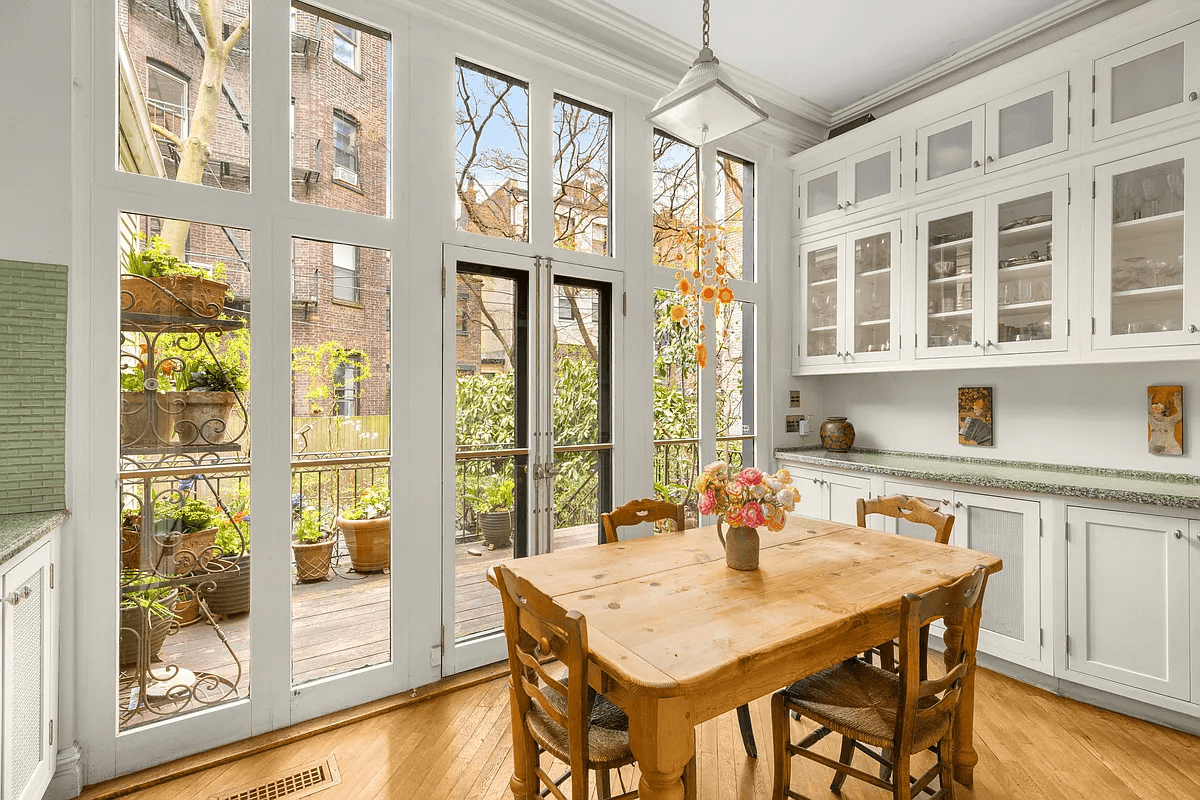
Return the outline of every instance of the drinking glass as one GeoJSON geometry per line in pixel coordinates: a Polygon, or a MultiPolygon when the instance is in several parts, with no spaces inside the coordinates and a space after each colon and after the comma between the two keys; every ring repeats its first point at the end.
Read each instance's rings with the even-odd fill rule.
{"type": "Polygon", "coordinates": [[[1172,206],[1172,211],[1180,211],[1184,210],[1184,193],[1185,189],[1184,178],[1182,171],[1177,169],[1167,174],[1167,185],[1170,192],[1174,199],[1172,206]]]}
{"type": "Polygon", "coordinates": [[[1163,190],[1163,183],[1159,173],[1147,173],[1143,178],[1141,182],[1142,195],[1148,206],[1150,216],[1157,216],[1159,212],[1159,201],[1162,196],[1163,190]]]}
{"type": "Polygon", "coordinates": [[[1124,222],[1132,218],[1132,205],[1133,195],[1125,176],[1121,175],[1115,178],[1114,201],[1114,223],[1124,222]]]}

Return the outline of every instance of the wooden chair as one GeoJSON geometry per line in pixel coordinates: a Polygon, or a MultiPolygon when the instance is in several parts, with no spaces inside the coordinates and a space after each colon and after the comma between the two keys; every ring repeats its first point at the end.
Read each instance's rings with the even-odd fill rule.
{"type": "MultiPolygon", "coordinates": [[[[582,613],[567,610],[500,563],[494,567],[501,590],[504,626],[509,656],[514,761],[522,760],[531,785],[517,786],[514,778],[513,793],[517,798],[554,795],[559,800],[567,800],[559,786],[570,778],[572,798],[589,798],[589,770],[597,771],[597,790],[600,800],[629,800],[638,796],[637,788],[612,797],[608,771],[635,763],[629,744],[629,721],[625,713],[589,685],[587,625],[582,613]],[[555,780],[540,767],[540,749],[569,765],[569,771],[555,780]],[[561,679],[551,676],[544,664],[556,658],[567,670],[561,679]]],[[[685,797],[694,800],[696,791],[694,759],[684,773],[685,797]]]]}
{"type": "Polygon", "coordinates": [[[622,527],[632,526],[649,522],[674,521],[676,531],[683,531],[685,523],[684,506],[649,498],[632,501],[610,512],[601,514],[601,521],[606,543],[614,543],[619,540],[617,530],[622,527]]]}
{"type": "MultiPolygon", "coordinates": [[[[676,531],[683,531],[685,523],[684,506],[650,498],[644,498],[629,502],[611,512],[602,514],[601,521],[606,543],[610,544],[619,541],[618,528],[632,526],[648,522],[674,521],[676,531]]],[[[757,750],[750,713],[748,705],[742,705],[736,710],[741,734],[747,755],[752,758],[757,758],[757,750]]]]}
{"type": "Polygon", "coordinates": [[[912,498],[902,495],[895,495],[887,497],[872,499],[858,499],[857,504],[857,523],[859,527],[866,527],[866,516],[872,514],[878,514],[914,523],[927,525],[933,528],[936,543],[945,545],[949,543],[955,519],[953,515],[942,514],[936,507],[930,505],[918,498],[912,498]]]}
{"type": "Polygon", "coordinates": [[[937,800],[953,800],[953,729],[964,684],[973,677],[982,605],[988,573],[981,564],[968,576],[919,596],[907,593],[901,600],[900,666],[897,674],[854,658],[800,681],[772,696],[772,720],[776,746],[773,800],[804,797],[790,789],[791,757],[801,755],[836,770],[830,790],[838,795],[848,775],[889,791],[895,800],[907,800],[926,791],[937,800]],[[963,615],[962,649],[956,662],[941,679],[928,680],[924,665],[928,646],[928,625],[932,620],[963,615]],[[794,745],[790,739],[789,710],[818,723],[821,727],[794,745]],[[842,734],[842,746],[838,762],[808,749],[830,731],[842,734]],[[917,779],[910,777],[910,757],[928,748],[937,750],[938,762],[917,779]],[[886,765],[891,781],[852,767],[856,749],[886,765]],[[891,763],[863,745],[879,747],[895,754],[891,763]],[[940,775],[940,789],[935,792],[928,788],[934,777],[940,775]]]}

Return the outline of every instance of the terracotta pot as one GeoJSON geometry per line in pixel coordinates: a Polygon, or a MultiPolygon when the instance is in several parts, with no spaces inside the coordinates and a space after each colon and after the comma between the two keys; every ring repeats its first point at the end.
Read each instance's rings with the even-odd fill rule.
{"type": "Polygon", "coordinates": [[[390,568],[390,543],[391,537],[390,516],[373,519],[349,520],[339,516],[335,520],[344,537],[354,570],[361,573],[378,572],[390,568]]]}
{"type": "Polygon", "coordinates": [[[491,548],[504,547],[510,544],[513,531],[513,512],[510,510],[485,512],[479,514],[479,530],[484,539],[491,548]]]}
{"type": "Polygon", "coordinates": [[[177,620],[181,626],[191,624],[200,618],[200,610],[199,603],[195,595],[194,591],[186,587],[181,587],[179,600],[177,602],[174,610],[176,615],[177,620]]]}
{"type": "Polygon", "coordinates": [[[214,549],[217,527],[199,531],[182,534],[179,538],[176,553],[176,563],[181,574],[185,574],[196,571],[204,566],[218,554],[214,549]]]}
{"type": "MultiPolygon", "coordinates": [[[[170,630],[174,618],[166,618],[151,614],[136,604],[131,608],[121,608],[119,643],[119,667],[123,669],[137,665],[141,636],[146,635],[144,626],[148,620],[148,635],[149,647],[147,654],[148,660],[153,661],[157,655],[170,630]]],[[[160,601],[164,607],[174,610],[178,599],[177,589],[160,601]]]]}
{"type": "Polygon", "coordinates": [[[163,393],[156,393],[129,391],[121,391],[120,442],[123,447],[160,447],[170,442],[174,421],[172,412],[173,406],[168,403],[163,393]],[[153,398],[153,403],[147,403],[147,398],[153,398]]]}
{"type": "Polygon", "coordinates": [[[236,559],[227,558],[213,559],[210,563],[211,579],[215,584],[215,588],[203,596],[211,612],[228,616],[248,612],[250,605],[250,554],[246,553],[236,559]]]}
{"type": "Polygon", "coordinates": [[[328,580],[330,568],[332,551],[337,539],[332,537],[327,541],[323,541],[311,543],[293,543],[292,546],[298,581],[328,580]]]}
{"type": "Polygon", "coordinates": [[[137,570],[141,569],[141,536],[137,530],[121,528],[121,561],[122,569],[137,570]]]}
{"type": "Polygon", "coordinates": [[[220,315],[223,309],[228,284],[196,276],[165,276],[152,279],[127,274],[120,277],[121,310],[127,313],[146,314],[189,318],[212,319],[220,315]]]}
{"type": "Polygon", "coordinates": [[[717,526],[718,536],[725,550],[727,566],[737,570],[748,571],[755,570],[759,567],[760,544],[760,538],[756,528],[741,526],[730,526],[727,536],[723,531],[723,518],[718,517],[717,526]]]}
{"type": "Polygon", "coordinates": [[[849,451],[853,445],[855,438],[855,431],[853,425],[847,421],[846,417],[831,416],[820,426],[820,437],[822,445],[827,451],[840,453],[849,451]]]}
{"type": "Polygon", "coordinates": [[[231,434],[240,434],[240,431],[230,431],[230,423],[233,410],[237,404],[237,395],[232,392],[187,391],[189,392],[164,392],[166,407],[173,412],[173,431],[176,437],[174,444],[189,445],[224,444],[231,440],[231,434]]]}

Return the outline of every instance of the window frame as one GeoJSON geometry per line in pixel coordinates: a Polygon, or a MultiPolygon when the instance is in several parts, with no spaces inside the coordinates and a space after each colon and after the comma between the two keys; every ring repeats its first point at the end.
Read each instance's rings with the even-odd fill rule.
{"type": "Polygon", "coordinates": [[[358,141],[361,134],[361,126],[357,119],[347,112],[335,108],[332,112],[334,152],[333,173],[332,180],[346,184],[357,188],[361,186],[361,166],[358,141]],[[350,126],[353,130],[348,150],[341,149],[338,144],[338,121],[350,126]],[[338,169],[349,171],[349,168],[338,164],[338,156],[343,153],[352,158],[354,163],[352,180],[339,176],[338,169]]]}
{"type": "MultiPolygon", "coordinates": [[[[554,130],[555,109],[558,103],[571,105],[589,113],[606,118],[608,126],[606,141],[606,159],[605,182],[606,190],[605,217],[592,217],[586,228],[588,250],[583,252],[602,258],[610,258],[614,256],[611,239],[607,233],[612,230],[612,222],[614,218],[614,140],[616,133],[616,119],[613,111],[556,90],[551,96],[551,134],[554,130]],[[598,224],[602,224],[605,230],[605,250],[601,253],[595,251],[593,229],[598,224]]],[[[552,197],[560,191],[557,175],[558,158],[556,153],[551,163],[552,175],[552,197]]],[[[572,249],[556,243],[556,248],[567,250],[572,249]]],[[[551,209],[552,217],[556,216],[555,210],[551,209]]]]}
{"type": "Polygon", "coordinates": [[[361,248],[355,244],[331,243],[332,249],[331,259],[332,277],[332,300],[337,303],[357,305],[361,303],[361,248]],[[339,248],[350,248],[353,259],[353,267],[348,267],[338,264],[337,254],[339,248]],[[352,280],[351,291],[352,297],[339,296],[339,276],[344,280],[346,273],[350,273],[352,280]]]}
{"type": "Polygon", "coordinates": [[[191,113],[190,102],[191,96],[190,92],[191,80],[190,76],[163,62],[148,56],[146,62],[147,72],[145,92],[147,104],[168,102],[151,97],[150,86],[151,72],[155,72],[164,78],[174,81],[182,86],[184,102],[181,104],[182,112],[179,117],[180,121],[180,132],[174,132],[181,139],[186,139],[190,129],[191,113]]]}
{"type": "Polygon", "coordinates": [[[361,76],[360,57],[360,32],[356,27],[330,19],[332,31],[331,61],[361,76]],[[351,65],[338,58],[338,42],[339,38],[350,45],[351,51],[351,65]],[[352,32],[353,36],[347,35],[346,31],[352,32]]]}
{"type": "Polygon", "coordinates": [[[361,362],[359,353],[353,353],[348,361],[336,367],[334,377],[336,400],[335,407],[337,412],[335,416],[340,417],[353,417],[358,416],[361,409],[361,381],[358,376],[361,368],[361,362]],[[346,403],[352,404],[351,413],[344,413],[346,403]],[[346,381],[347,373],[352,374],[353,382],[347,385],[346,381]]]}

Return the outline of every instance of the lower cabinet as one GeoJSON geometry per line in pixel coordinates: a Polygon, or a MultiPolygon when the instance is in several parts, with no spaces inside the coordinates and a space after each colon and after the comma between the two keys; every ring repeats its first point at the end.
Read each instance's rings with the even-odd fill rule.
{"type": "Polygon", "coordinates": [[[51,717],[56,675],[52,657],[54,634],[52,627],[52,541],[48,539],[21,560],[0,566],[0,631],[0,714],[3,735],[0,739],[0,800],[36,800],[42,797],[53,773],[56,757],[52,739],[51,717]]]}
{"type": "Polygon", "coordinates": [[[1193,697],[1192,650],[1200,635],[1192,618],[1189,590],[1200,594],[1200,523],[1174,517],[1077,507],[1069,507],[1067,515],[1067,666],[1069,670],[1183,700],[1193,697]]]}
{"type": "Polygon", "coordinates": [[[955,523],[951,544],[988,553],[1003,558],[1003,569],[988,579],[981,622],[979,645],[983,652],[1011,659],[1015,656],[1033,664],[1041,663],[1041,553],[1040,540],[1041,506],[1039,502],[955,491],[953,495],[955,523]]]}
{"type": "MultiPolygon", "coordinates": [[[[918,498],[938,509],[942,514],[953,514],[952,490],[938,491],[937,487],[889,481],[885,484],[884,496],[901,495],[918,498]]],[[[908,521],[879,515],[872,515],[868,517],[868,527],[928,541],[935,541],[935,531],[927,525],[914,524],[908,521]]]]}
{"type": "Polygon", "coordinates": [[[871,497],[871,480],[867,478],[788,466],[793,478],[793,484],[800,492],[800,499],[797,503],[794,513],[801,516],[838,522],[853,525],[857,523],[857,499],[871,497]]]}

